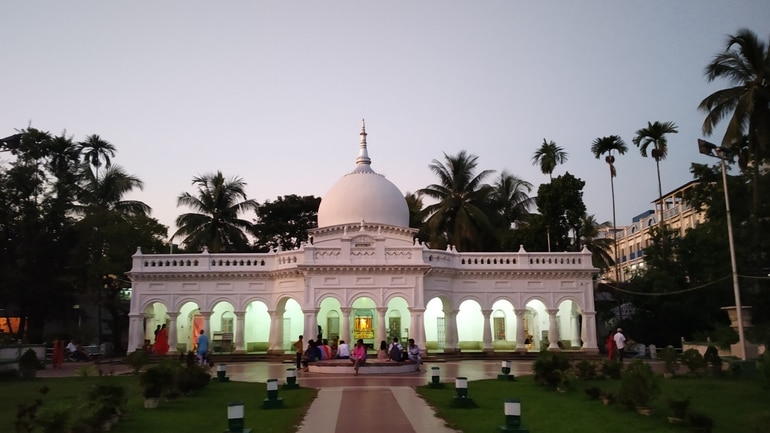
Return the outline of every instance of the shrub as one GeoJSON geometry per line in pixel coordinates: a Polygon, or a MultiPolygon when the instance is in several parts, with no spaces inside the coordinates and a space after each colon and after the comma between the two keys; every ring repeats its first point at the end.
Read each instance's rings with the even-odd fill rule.
{"type": "Polygon", "coordinates": [[[67,404],[57,403],[52,406],[45,407],[40,410],[35,420],[35,424],[40,427],[43,433],[58,433],[68,430],[72,421],[72,417],[75,412],[71,406],[67,404]]]}
{"type": "Polygon", "coordinates": [[[570,368],[570,363],[566,356],[557,352],[553,352],[541,351],[533,366],[535,377],[535,381],[540,384],[554,388],[562,384],[564,377],[564,372],[570,368]]]}
{"type": "Polygon", "coordinates": [[[690,373],[696,373],[700,371],[705,365],[703,357],[696,349],[688,349],[683,352],[681,361],[683,365],[685,365],[690,373]]]}
{"type": "Polygon", "coordinates": [[[172,385],[174,378],[174,371],[166,367],[161,363],[148,369],[138,377],[143,389],[143,394],[145,398],[155,398],[160,397],[162,393],[172,385]]]}
{"type": "Polygon", "coordinates": [[[590,380],[596,378],[597,372],[597,367],[594,363],[587,360],[579,360],[575,365],[575,373],[578,378],[583,379],[590,380]]]}
{"type": "Polygon", "coordinates": [[[612,379],[620,379],[623,366],[621,362],[614,360],[605,360],[602,365],[602,374],[612,379]]]}
{"type": "Polygon", "coordinates": [[[711,367],[712,375],[717,376],[721,375],[722,360],[718,353],[718,349],[713,345],[709,345],[706,350],[703,358],[704,362],[708,364],[711,367]]]}
{"type": "Polygon", "coordinates": [[[669,374],[674,375],[679,368],[679,364],[677,359],[677,355],[676,351],[673,346],[669,345],[661,352],[661,358],[664,362],[664,371],[669,374]]]}
{"type": "Polygon", "coordinates": [[[148,360],[148,355],[144,350],[138,349],[131,353],[126,357],[126,364],[130,366],[135,374],[138,374],[141,369],[147,364],[148,360]]]}
{"type": "Polygon", "coordinates": [[[620,395],[621,401],[630,403],[637,407],[644,407],[661,393],[658,383],[658,378],[654,373],[649,365],[638,359],[631,362],[622,374],[621,380],[620,395]]]}
{"type": "Polygon", "coordinates": [[[22,355],[19,359],[19,368],[22,370],[38,370],[44,367],[37,356],[36,352],[33,349],[29,348],[22,355]]]}

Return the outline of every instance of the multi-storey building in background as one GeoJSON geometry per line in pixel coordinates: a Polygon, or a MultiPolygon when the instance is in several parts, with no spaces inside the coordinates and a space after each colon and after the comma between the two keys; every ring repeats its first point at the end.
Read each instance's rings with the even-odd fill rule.
{"type": "MultiPolygon", "coordinates": [[[[655,210],[648,210],[632,218],[631,224],[626,226],[618,226],[616,231],[617,253],[617,265],[619,269],[620,281],[626,281],[645,268],[644,251],[651,243],[651,228],[657,226],[661,217],[661,208],[663,222],[667,227],[678,231],[679,236],[684,236],[687,229],[695,227],[705,220],[705,212],[695,209],[685,202],[684,198],[688,191],[699,183],[695,181],[691,181],[666,194],[652,202],[655,210]]],[[[615,268],[606,270],[604,277],[609,280],[615,280],[615,268]]],[[[606,237],[613,238],[612,227],[603,233],[606,237]]]]}

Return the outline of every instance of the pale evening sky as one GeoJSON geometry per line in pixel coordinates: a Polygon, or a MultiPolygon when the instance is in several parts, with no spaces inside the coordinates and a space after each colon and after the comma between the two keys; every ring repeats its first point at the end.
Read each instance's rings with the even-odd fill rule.
{"type": "MultiPolygon", "coordinates": [[[[407,193],[437,181],[428,167],[432,160],[464,150],[479,156],[479,169],[508,170],[536,186],[549,180],[530,160],[544,138],[554,141],[569,153],[569,161],[555,170],[554,177],[567,171],[585,180],[584,202],[599,221],[612,220],[607,163],[589,153],[594,138],[615,134],[625,139],[630,152],[617,158],[616,198],[619,226],[650,207],[657,194],[654,159],[642,158],[630,139],[649,121],[674,121],[681,132],[669,137],[669,157],[660,163],[664,193],[690,180],[690,162],[714,162],[696,152],[704,115],[696,107],[712,91],[729,86],[727,82],[706,83],[702,69],[724,45],[726,35],[748,27],[767,43],[770,32],[770,0],[594,1],[543,2],[501,1],[278,2],[272,1],[183,2],[11,1],[0,4],[0,59],[0,138],[30,125],[57,134],[65,130],[77,140],[96,133],[118,146],[115,162],[143,180],[146,188],[129,196],[153,207],[153,216],[174,231],[174,218],[189,209],[175,207],[180,192],[193,192],[192,177],[217,171],[246,180],[249,197],[261,202],[289,194],[322,196],[342,175],[354,169],[361,119],[366,118],[371,166],[407,193]]],[[[720,143],[722,129],[708,140],[720,143]]]]}

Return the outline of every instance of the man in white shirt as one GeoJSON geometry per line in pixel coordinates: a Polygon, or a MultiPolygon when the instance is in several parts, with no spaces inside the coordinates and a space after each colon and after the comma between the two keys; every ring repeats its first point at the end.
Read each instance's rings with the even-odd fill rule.
{"type": "Polygon", "coordinates": [[[416,371],[420,371],[421,359],[421,352],[419,348],[415,343],[414,339],[410,338],[408,341],[407,354],[408,352],[408,359],[416,363],[416,371]]]}
{"type": "Polygon", "coordinates": [[[623,333],[621,328],[617,328],[617,332],[615,333],[614,338],[616,344],[618,355],[618,359],[623,363],[624,355],[624,351],[625,343],[626,339],[623,333]]]}
{"type": "Polygon", "coordinates": [[[349,359],[350,357],[350,349],[348,344],[346,344],[344,340],[340,340],[337,350],[336,358],[341,359],[349,359]]]}

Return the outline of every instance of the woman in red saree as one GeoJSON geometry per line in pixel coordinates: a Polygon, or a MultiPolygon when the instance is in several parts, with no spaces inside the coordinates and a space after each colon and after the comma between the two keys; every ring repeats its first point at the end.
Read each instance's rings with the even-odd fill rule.
{"type": "Polygon", "coordinates": [[[155,342],[154,349],[156,354],[161,355],[165,355],[169,350],[168,336],[168,332],[167,328],[165,324],[163,324],[160,330],[157,335],[155,342]]]}
{"type": "Polygon", "coordinates": [[[615,353],[617,349],[616,343],[614,337],[614,332],[610,331],[608,336],[606,340],[606,348],[608,352],[608,360],[613,360],[615,357],[615,353]]]}

